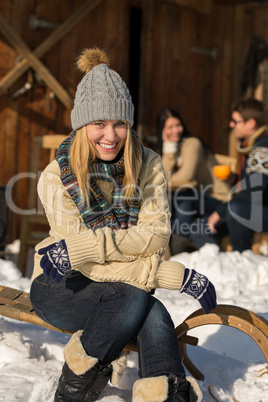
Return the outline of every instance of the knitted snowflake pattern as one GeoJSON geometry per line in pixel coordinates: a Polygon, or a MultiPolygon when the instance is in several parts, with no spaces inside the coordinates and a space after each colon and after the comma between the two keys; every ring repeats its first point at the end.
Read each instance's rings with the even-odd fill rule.
{"type": "Polygon", "coordinates": [[[208,278],[205,276],[193,270],[187,270],[189,271],[184,283],[180,291],[180,292],[184,292],[190,295],[196,299],[199,300],[204,294],[207,289],[209,282],[208,278]]]}
{"type": "Polygon", "coordinates": [[[255,147],[250,153],[247,162],[246,173],[249,174],[252,172],[259,172],[263,174],[268,175],[268,149],[265,147],[255,147]]]}
{"type": "Polygon", "coordinates": [[[71,266],[67,250],[63,243],[59,242],[54,244],[56,245],[48,251],[48,257],[51,262],[60,275],[65,275],[71,268],[71,266]]]}

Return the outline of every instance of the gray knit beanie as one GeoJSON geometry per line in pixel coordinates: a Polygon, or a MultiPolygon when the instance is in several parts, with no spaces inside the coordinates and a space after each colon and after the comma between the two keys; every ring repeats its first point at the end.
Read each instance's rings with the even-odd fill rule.
{"type": "Polygon", "coordinates": [[[84,50],[78,60],[77,65],[80,70],[86,74],[78,85],[74,102],[74,106],[71,113],[72,130],[76,130],[84,126],[93,121],[100,120],[122,120],[127,121],[133,126],[134,106],[129,91],[125,83],[120,76],[120,75],[108,67],[109,63],[109,58],[103,50],[96,48],[84,50]]]}

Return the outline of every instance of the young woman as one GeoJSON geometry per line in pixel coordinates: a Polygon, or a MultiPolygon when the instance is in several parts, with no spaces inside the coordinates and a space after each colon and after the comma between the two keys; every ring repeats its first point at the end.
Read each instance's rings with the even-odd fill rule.
{"type": "Polygon", "coordinates": [[[159,147],[162,156],[162,160],[169,186],[171,216],[172,228],[171,247],[172,255],[183,251],[190,237],[190,228],[192,223],[195,218],[210,214],[221,202],[227,200],[230,187],[227,183],[217,179],[213,172],[213,167],[217,162],[213,154],[205,144],[198,138],[192,135],[187,128],[182,118],[178,112],[170,108],[165,108],[159,113],[157,123],[157,128],[159,147]]]}
{"type": "Polygon", "coordinates": [[[127,362],[123,350],[129,340],[136,342],[139,355],[139,380],[135,382],[133,390],[133,401],[201,401],[201,393],[197,384],[193,379],[186,379],[184,369],[181,363],[178,345],[173,323],[166,309],[152,293],[155,288],[162,287],[188,293],[198,299],[206,313],[216,307],[216,294],[213,286],[206,277],[175,262],[160,262],[170,236],[170,229],[165,177],[160,157],[150,149],[144,148],[138,136],[131,130],[134,109],[128,89],[120,76],[108,67],[108,56],[100,49],[88,49],[83,52],[78,61],[79,68],[86,73],[78,86],[71,116],[73,131],[59,148],[56,158],[44,171],[38,184],[38,190],[51,227],[50,236],[37,246],[31,293],[31,300],[36,313],[46,321],[60,328],[76,331],[64,349],[65,362],[55,396],[55,401],[94,401],[110,379],[113,385],[118,383],[127,362]]]}

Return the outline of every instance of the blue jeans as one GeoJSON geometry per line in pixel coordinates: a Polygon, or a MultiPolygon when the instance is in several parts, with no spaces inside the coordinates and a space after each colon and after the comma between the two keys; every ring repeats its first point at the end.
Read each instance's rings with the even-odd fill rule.
{"type": "Polygon", "coordinates": [[[186,238],[190,237],[191,224],[195,218],[205,216],[211,214],[217,207],[221,202],[218,200],[206,194],[199,193],[194,189],[187,189],[187,190],[179,192],[172,193],[171,222],[172,233],[179,235],[186,238]]]}
{"type": "Polygon", "coordinates": [[[197,224],[192,224],[191,237],[197,249],[201,247],[206,243],[212,243],[217,244],[220,248],[222,238],[228,234],[230,237],[230,243],[234,251],[244,252],[243,251],[251,248],[252,237],[254,232],[268,231],[268,206],[258,205],[252,205],[249,203],[243,202],[239,200],[233,199],[229,203],[225,218],[222,221],[216,228],[218,233],[216,234],[205,232],[207,217],[203,221],[199,220],[197,224]]]}
{"type": "Polygon", "coordinates": [[[268,206],[256,204],[256,205],[240,201],[235,199],[230,202],[226,218],[226,222],[228,229],[230,237],[230,243],[233,248],[233,250],[237,250],[241,252],[248,249],[251,249],[252,238],[254,231],[259,232],[268,231],[268,206]]]}
{"type": "Polygon", "coordinates": [[[47,322],[60,328],[72,331],[83,330],[81,342],[88,355],[96,357],[104,363],[109,363],[116,359],[127,343],[131,340],[137,344],[139,359],[139,377],[148,377],[173,374],[181,378],[185,378],[185,372],[181,362],[177,338],[174,329],[174,325],[170,316],[163,304],[153,296],[133,286],[121,283],[103,282],[94,282],[77,271],[69,271],[57,285],[53,279],[42,274],[33,281],[30,293],[30,298],[34,309],[37,315],[47,322]]]}

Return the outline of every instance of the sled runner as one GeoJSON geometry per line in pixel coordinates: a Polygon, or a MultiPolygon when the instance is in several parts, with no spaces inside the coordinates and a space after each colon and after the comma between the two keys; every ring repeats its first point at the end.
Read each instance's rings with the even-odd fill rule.
{"type": "MultiPolygon", "coordinates": [[[[189,316],[175,329],[177,336],[181,353],[182,362],[189,372],[198,380],[204,380],[204,375],[198,370],[190,359],[187,353],[187,344],[195,346],[198,344],[198,338],[187,335],[191,329],[205,325],[214,324],[229,326],[237,329],[243,332],[252,338],[260,348],[268,364],[268,321],[249,310],[231,305],[219,305],[209,314],[205,314],[203,310],[199,309],[189,316]]],[[[0,285],[0,314],[3,316],[37,325],[52,330],[72,335],[72,332],[52,326],[41,319],[36,315],[32,307],[28,293],[17,289],[6,287],[0,285]]],[[[137,351],[135,343],[128,343],[125,348],[126,351],[137,351]]]]}

